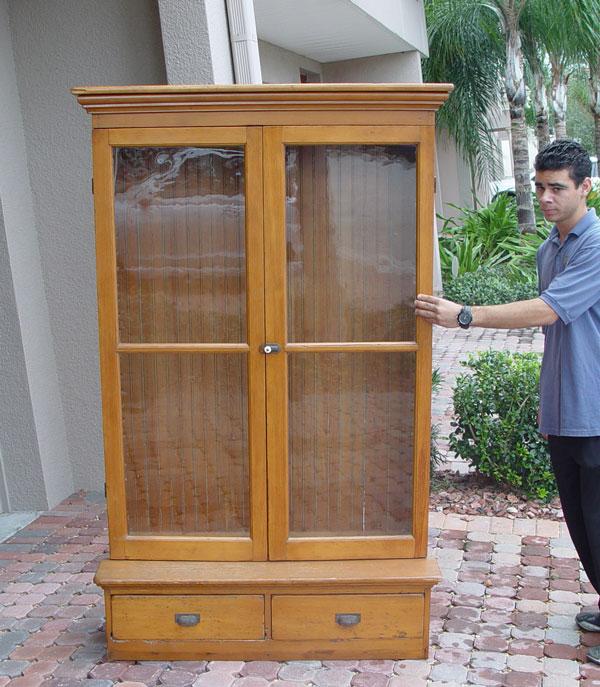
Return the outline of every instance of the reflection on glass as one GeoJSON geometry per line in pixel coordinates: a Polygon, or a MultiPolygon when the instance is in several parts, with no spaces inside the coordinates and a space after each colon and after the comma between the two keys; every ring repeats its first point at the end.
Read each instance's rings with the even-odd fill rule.
{"type": "Polygon", "coordinates": [[[114,154],[115,176],[115,211],[120,341],[132,343],[200,343],[219,342],[236,343],[245,341],[245,293],[246,289],[244,233],[244,157],[242,148],[183,148],[116,148],[114,154]]]}
{"type": "Polygon", "coordinates": [[[286,148],[286,210],[289,340],[293,342],[328,341],[413,341],[415,336],[414,300],[416,285],[416,147],[395,145],[322,145],[318,146],[290,146],[286,148]]]}
{"type": "Polygon", "coordinates": [[[208,534],[224,536],[247,536],[249,532],[249,491],[246,364],[246,354],[136,354],[120,355],[122,398],[124,459],[128,530],[130,534],[208,534]]]}
{"type": "Polygon", "coordinates": [[[289,424],[290,536],[408,535],[412,530],[413,438],[415,371],[415,354],[411,353],[295,353],[289,356],[289,424]]]}

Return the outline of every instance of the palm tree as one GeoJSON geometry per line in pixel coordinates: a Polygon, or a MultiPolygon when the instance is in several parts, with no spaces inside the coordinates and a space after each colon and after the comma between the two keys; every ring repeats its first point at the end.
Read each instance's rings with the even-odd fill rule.
{"type": "Polygon", "coordinates": [[[522,232],[535,233],[536,227],[530,180],[530,167],[525,117],[526,91],[523,69],[523,56],[519,24],[522,12],[528,0],[489,0],[498,15],[506,44],[505,88],[508,101],[511,121],[511,135],[517,207],[517,215],[519,227],[522,232]]]}
{"type": "Polygon", "coordinates": [[[533,33],[532,39],[547,53],[551,67],[552,89],[552,103],[554,116],[556,139],[566,138],[566,121],[568,80],[574,68],[585,59],[586,54],[597,55],[597,35],[600,28],[600,0],[528,0],[528,9],[534,16],[532,23],[533,33]]]}
{"type": "Polygon", "coordinates": [[[523,52],[529,76],[529,81],[536,121],[536,134],[539,151],[551,141],[549,121],[548,92],[547,87],[549,79],[549,70],[547,64],[547,56],[546,51],[540,40],[541,32],[540,21],[543,15],[540,6],[545,0],[529,0],[526,5],[521,16],[520,29],[522,40],[523,52]]]}
{"type": "Polygon", "coordinates": [[[536,135],[539,151],[551,142],[547,86],[548,76],[548,71],[544,63],[544,56],[540,55],[534,46],[525,47],[526,43],[524,39],[524,52],[532,83],[530,88],[532,97],[536,123],[536,135]]]}
{"type": "Polygon", "coordinates": [[[590,108],[594,117],[594,144],[596,157],[600,160],[600,57],[596,51],[588,55],[590,93],[591,97],[590,104],[590,108]]]}
{"type": "Polygon", "coordinates": [[[519,20],[526,0],[426,0],[426,11],[430,48],[430,56],[423,67],[426,80],[454,82],[456,89],[439,113],[438,123],[448,130],[467,159],[481,177],[489,176],[496,148],[489,132],[491,112],[501,103],[499,84],[504,76],[504,88],[509,105],[518,220],[521,231],[535,232],[535,222],[529,178],[530,170],[524,112],[526,93],[522,67],[523,61],[519,28],[519,20]]]}
{"type": "Polygon", "coordinates": [[[477,206],[477,182],[489,181],[494,175],[498,161],[496,144],[491,132],[492,128],[491,117],[501,98],[500,82],[504,53],[503,44],[497,30],[497,18],[483,3],[472,0],[427,0],[425,7],[430,48],[429,57],[423,63],[424,80],[431,82],[452,82],[455,87],[447,102],[437,113],[437,125],[440,130],[446,130],[469,165],[473,206],[477,206]]]}

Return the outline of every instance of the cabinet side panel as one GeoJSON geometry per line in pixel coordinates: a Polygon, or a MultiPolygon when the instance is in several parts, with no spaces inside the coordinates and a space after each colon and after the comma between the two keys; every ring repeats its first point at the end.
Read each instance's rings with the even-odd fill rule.
{"type": "MultiPolygon", "coordinates": [[[[413,515],[416,556],[423,557],[427,555],[428,527],[429,469],[430,452],[432,349],[432,325],[417,317],[417,341],[418,345],[417,362],[415,417],[414,508],[413,515]]],[[[424,127],[418,153],[418,173],[417,192],[418,206],[417,247],[417,293],[432,294],[433,280],[433,233],[434,211],[433,203],[434,153],[434,127],[424,127]]]]}
{"type": "Polygon", "coordinates": [[[117,353],[118,331],[116,261],[112,168],[112,157],[108,139],[108,131],[93,130],[93,161],[96,238],[97,281],[100,359],[102,391],[103,427],[110,547],[111,556],[117,558],[124,556],[122,543],[126,530],[126,520],[122,450],[119,359],[117,353]]]}

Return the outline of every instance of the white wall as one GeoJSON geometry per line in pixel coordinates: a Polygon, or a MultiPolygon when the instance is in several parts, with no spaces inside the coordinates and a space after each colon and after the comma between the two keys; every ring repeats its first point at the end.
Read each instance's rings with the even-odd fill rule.
{"type": "MultiPolygon", "coordinates": [[[[154,0],[53,0],[47,3],[36,0],[9,0],[10,26],[26,148],[16,155],[21,166],[27,159],[33,209],[21,218],[22,225],[36,227],[42,273],[56,358],[59,394],[53,394],[57,412],[62,404],[73,482],[69,483],[59,471],[46,479],[57,480],[61,498],[78,488],[98,490],[102,488],[103,474],[95,280],[95,258],[91,187],[90,120],[68,90],[77,85],[165,83],[165,73],[158,12],[154,0]]],[[[47,359],[40,359],[36,374],[45,382],[52,369],[47,359]]],[[[35,261],[34,248],[29,246],[22,259],[35,261]]],[[[26,193],[19,181],[19,194],[26,193]]],[[[50,415],[46,424],[54,425],[50,415]]],[[[60,432],[57,424],[51,431],[60,432]]],[[[9,248],[12,263],[14,252],[9,248]]]]}
{"type": "Polygon", "coordinates": [[[300,83],[300,68],[314,73],[321,74],[322,70],[321,64],[316,61],[259,39],[259,50],[263,82],[272,84],[283,83],[300,83]]]}
{"type": "Polygon", "coordinates": [[[420,83],[422,79],[420,56],[416,51],[334,62],[322,64],[316,61],[263,41],[259,41],[261,65],[264,83],[299,83],[301,69],[320,74],[323,82],[339,83],[392,82],[420,83]]]}
{"type": "Polygon", "coordinates": [[[403,38],[424,55],[428,55],[428,42],[426,29],[424,5],[423,0],[350,0],[356,5],[403,38]]]}
{"type": "Polygon", "coordinates": [[[422,82],[421,62],[419,53],[414,51],[400,53],[328,63],[323,65],[323,80],[327,82],[342,82],[368,83],[387,82],[418,83],[422,82]]]}
{"type": "Polygon", "coordinates": [[[209,38],[213,83],[220,84],[230,84],[235,82],[234,77],[231,52],[226,4],[225,0],[204,0],[209,38]]]}
{"type": "Polygon", "coordinates": [[[168,84],[189,84],[234,83],[229,42],[225,0],[158,0],[158,5],[168,84]]]}
{"type": "MultiPolygon", "coordinates": [[[[25,510],[32,508],[46,508],[48,503],[34,416],[24,347],[14,290],[13,273],[10,263],[5,224],[0,211],[0,316],[0,376],[1,380],[0,411],[0,512],[6,512],[12,509],[25,510]],[[21,485],[28,485],[25,494],[21,485]]],[[[59,404],[54,410],[64,431],[61,409],[59,404]]],[[[2,170],[0,168],[0,195],[5,187],[2,170]]],[[[10,226],[11,234],[22,227],[10,226]]],[[[67,479],[70,479],[70,466],[67,465],[67,479]]],[[[59,461],[65,462],[64,456],[57,455],[59,461]]],[[[33,324],[25,312],[29,327],[33,324]]],[[[16,271],[23,271],[23,266],[17,266],[16,271]]],[[[37,295],[44,299],[43,290],[37,295]]],[[[67,449],[65,439],[62,449],[67,449]]],[[[0,144],[1,154],[5,149],[0,144]]],[[[51,345],[50,354],[54,351],[51,345]]]]}
{"type": "MultiPolygon", "coordinates": [[[[456,205],[460,207],[473,207],[473,202],[469,166],[458,152],[454,143],[445,132],[438,131],[436,138],[438,165],[438,188],[439,194],[443,200],[443,207],[436,210],[445,217],[455,216],[458,212],[450,205],[456,205]]],[[[481,187],[478,191],[478,199],[486,203],[488,190],[481,187]]]]}
{"type": "Polygon", "coordinates": [[[55,354],[55,346],[51,328],[39,247],[39,237],[27,163],[26,142],[20,105],[7,0],[0,0],[0,154],[0,321],[0,445],[6,489],[3,508],[15,510],[48,508],[73,491],[71,467],[69,463],[65,425],[55,354]]]}

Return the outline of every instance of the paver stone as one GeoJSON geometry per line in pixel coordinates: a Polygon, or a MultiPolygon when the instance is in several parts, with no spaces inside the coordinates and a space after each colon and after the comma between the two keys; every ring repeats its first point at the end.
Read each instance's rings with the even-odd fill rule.
{"type": "Polygon", "coordinates": [[[360,673],[356,673],[352,679],[351,683],[352,687],[387,687],[389,680],[388,676],[384,673],[380,672],[379,673],[373,672],[364,672],[360,673]]]}
{"type": "Polygon", "coordinates": [[[315,672],[313,679],[314,684],[320,687],[349,687],[355,674],[348,670],[340,669],[332,669],[324,668],[315,672]]]}
{"type": "Polygon", "coordinates": [[[198,676],[194,682],[192,687],[231,687],[235,679],[236,679],[234,675],[228,672],[222,671],[209,671],[198,676]]]}
{"type": "Polygon", "coordinates": [[[478,668],[469,671],[467,679],[470,684],[481,686],[489,686],[494,687],[503,685],[503,673],[490,668],[478,668]]]}
{"type": "Polygon", "coordinates": [[[541,687],[543,676],[537,673],[531,673],[520,671],[511,671],[504,676],[504,683],[505,687],[541,687]]]}
{"type": "Polygon", "coordinates": [[[466,682],[468,671],[466,667],[456,664],[438,664],[433,666],[429,675],[429,679],[433,681],[450,682],[454,681],[460,683],[466,682]]]}
{"type": "Polygon", "coordinates": [[[194,673],[177,669],[171,669],[162,673],[160,677],[160,684],[169,687],[191,687],[194,683],[197,677],[198,676],[194,673]]]}
{"type": "Polygon", "coordinates": [[[261,677],[267,680],[274,680],[277,676],[280,666],[278,662],[270,661],[250,661],[245,664],[240,672],[243,677],[252,676],[261,677]]]}

